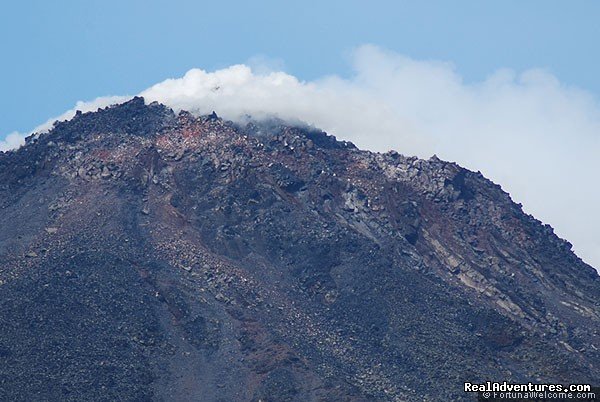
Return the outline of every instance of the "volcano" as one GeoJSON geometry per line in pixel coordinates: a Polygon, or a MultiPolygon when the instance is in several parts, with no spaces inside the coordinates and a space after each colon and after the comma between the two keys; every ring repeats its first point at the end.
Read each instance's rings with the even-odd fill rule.
{"type": "Polygon", "coordinates": [[[463,392],[463,382],[600,383],[600,280],[597,272],[572,253],[571,244],[555,235],[552,228],[524,212],[501,188],[481,175],[435,157],[425,160],[399,154],[367,152],[314,128],[275,119],[240,122],[225,121],[216,115],[197,116],[138,98],[58,123],[47,133],[32,135],[21,149],[0,154],[0,399],[15,401],[354,401],[473,400],[474,395],[463,392]]]}

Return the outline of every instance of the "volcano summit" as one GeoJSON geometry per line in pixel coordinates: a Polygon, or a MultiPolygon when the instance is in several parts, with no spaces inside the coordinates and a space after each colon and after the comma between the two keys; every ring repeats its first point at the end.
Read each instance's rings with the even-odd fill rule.
{"type": "Polygon", "coordinates": [[[499,186],[480,175],[434,157],[423,160],[393,152],[383,154],[364,151],[313,128],[289,125],[279,120],[232,123],[213,115],[198,117],[137,98],[56,124],[48,133],[30,137],[22,148],[0,155],[0,400],[113,401],[335,401],[472,400],[463,391],[463,382],[600,383],[600,280],[597,272],[580,260],[553,230],[522,211],[499,186]]]}

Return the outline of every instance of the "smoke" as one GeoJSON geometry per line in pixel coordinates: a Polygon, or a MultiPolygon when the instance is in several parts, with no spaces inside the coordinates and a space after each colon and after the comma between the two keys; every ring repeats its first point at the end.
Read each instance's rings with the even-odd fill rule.
{"type": "MultiPolygon", "coordinates": [[[[480,82],[466,83],[450,63],[416,60],[367,44],[355,50],[353,58],[354,74],[349,78],[330,76],[307,82],[278,70],[261,59],[252,61],[253,69],[243,64],[211,72],[193,68],[180,78],[163,81],[142,92],[147,102],[158,101],[176,109],[205,114],[215,111],[224,118],[238,120],[250,115],[256,118],[274,115],[286,120],[302,120],[346,140],[352,141],[362,148],[378,151],[396,150],[404,154],[428,157],[434,154],[482,173],[502,186],[528,212],[553,226],[559,235],[572,242],[577,253],[587,262],[600,268],[600,214],[596,208],[600,203],[600,188],[597,176],[600,171],[600,103],[591,93],[561,83],[551,73],[538,69],[517,72],[507,69],[498,70],[480,82]]],[[[93,104],[81,103],[60,118],[70,118],[76,109],[91,110],[124,98],[98,98],[93,104]]],[[[0,143],[0,148],[19,144],[16,137],[0,143]]]]}
{"type": "Polygon", "coordinates": [[[17,132],[13,132],[8,134],[4,140],[0,140],[0,151],[6,151],[17,148],[21,147],[25,142],[25,136],[17,132]]]}

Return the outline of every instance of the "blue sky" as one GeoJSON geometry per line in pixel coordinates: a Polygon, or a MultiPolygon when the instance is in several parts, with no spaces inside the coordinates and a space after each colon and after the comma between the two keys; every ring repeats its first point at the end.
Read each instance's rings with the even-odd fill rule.
{"type": "Polygon", "coordinates": [[[205,1],[71,0],[44,1],[25,0],[4,2],[0,14],[0,47],[2,54],[0,69],[1,111],[0,138],[12,131],[26,131],[71,107],[78,100],[87,100],[103,95],[135,93],[166,78],[180,76],[193,66],[210,70],[245,61],[257,54],[282,60],[286,71],[302,79],[312,79],[329,74],[347,75],[351,72],[347,54],[358,45],[371,43],[417,59],[435,59],[453,62],[465,80],[479,81],[499,67],[510,67],[518,71],[532,67],[542,67],[552,72],[563,82],[585,88],[597,94],[600,90],[598,40],[600,36],[600,3],[592,1],[368,1],[205,1]]]}

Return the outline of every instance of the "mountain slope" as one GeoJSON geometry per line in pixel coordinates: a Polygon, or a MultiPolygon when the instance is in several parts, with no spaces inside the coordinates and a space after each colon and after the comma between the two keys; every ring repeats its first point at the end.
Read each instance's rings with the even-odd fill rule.
{"type": "Polygon", "coordinates": [[[15,151],[0,155],[0,400],[353,400],[454,400],[472,397],[462,392],[462,381],[512,381],[597,383],[599,379],[600,280],[597,273],[574,255],[569,244],[522,210],[496,185],[478,174],[434,157],[428,160],[362,151],[317,130],[272,121],[239,126],[212,115],[198,118],[135,98],[124,104],[77,116],[15,151]]]}

